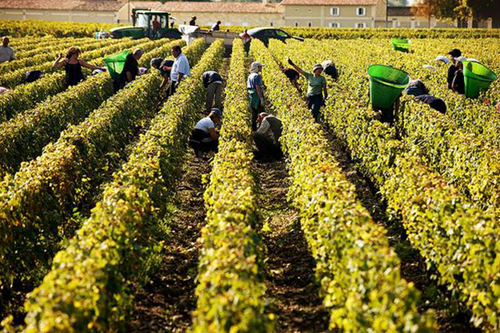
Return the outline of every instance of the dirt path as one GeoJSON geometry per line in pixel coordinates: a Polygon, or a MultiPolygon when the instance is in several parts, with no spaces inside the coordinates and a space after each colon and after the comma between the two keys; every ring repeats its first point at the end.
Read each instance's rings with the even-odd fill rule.
{"type": "Polygon", "coordinates": [[[189,151],[182,172],[182,177],[175,187],[171,213],[165,220],[170,236],[165,242],[168,246],[164,247],[158,267],[147,284],[140,288],[134,296],[133,312],[127,332],[184,332],[191,324],[191,313],[196,307],[195,289],[200,245],[197,241],[200,236],[201,229],[205,223],[205,212],[203,196],[206,187],[202,182],[203,174],[209,174],[210,168],[208,161],[196,157],[189,151]]]}
{"type": "Polygon", "coordinates": [[[277,317],[277,332],[327,332],[328,322],[328,313],[322,305],[318,287],[314,278],[315,263],[301,229],[298,214],[287,202],[286,197],[289,186],[284,162],[263,163],[254,163],[253,168],[258,177],[260,192],[260,205],[264,224],[266,221],[270,231],[260,231],[267,249],[267,254],[265,264],[265,269],[267,284],[267,293],[273,304],[271,310],[277,317]]]}
{"type": "Polygon", "coordinates": [[[349,181],[355,185],[357,198],[370,213],[374,221],[386,228],[389,242],[399,256],[401,263],[401,274],[404,279],[413,283],[422,293],[419,308],[422,312],[432,308],[437,314],[439,326],[438,333],[478,333],[482,331],[472,327],[469,323],[471,314],[465,308],[458,310],[459,305],[443,287],[437,285],[436,281],[431,278],[432,273],[427,270],[425,262],[417,250],[412,247],[407,237],[401,220],[396,217],[389,218],[386,213],[386,205],[377,189],[369,180],[358,172],[351,158],[348,148],[329,131],[325,129],[332,152],[349,181]]]}

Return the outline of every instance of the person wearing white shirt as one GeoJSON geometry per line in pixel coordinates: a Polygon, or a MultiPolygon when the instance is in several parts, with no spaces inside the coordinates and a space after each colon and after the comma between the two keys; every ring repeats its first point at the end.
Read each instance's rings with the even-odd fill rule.
{"type": "Polygon", "coordinates": [[[222,118],[222,111],[217,108],[212,108],[210,114],[206,117],[201,119],[196,125],[193,131],[189,140],[189,144],[194,150],[197,157],[200,157],[201,152],[218,151],[218,144],[219,134],[215,128],[216,124],[220,122],[222,118]]]}
{"type": "Polygon", "coordinates": [[[14,50],[10,47],[9,46],[10,39],[7,37],[3,37],[2,41],[2,45],[0,47],[0,63],[2,63],[14,60],[15,58],[14,50]]]}
{"type": "Polygon", "coordinates": [[[172,54],[175,59],[174,63],[173,63],[170,75],[170,79],[172,80],[172,86],[171,84],[172,89],[170,94],[173,94],[181,81],[190,76],[190,67],[189,62],[185,55],[183,54],[180,46],[174,46],[171,50],[172,54]]]}

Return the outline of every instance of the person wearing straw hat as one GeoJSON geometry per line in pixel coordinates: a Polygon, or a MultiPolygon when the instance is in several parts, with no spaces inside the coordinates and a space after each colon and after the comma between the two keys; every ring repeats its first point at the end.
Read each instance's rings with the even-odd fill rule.
{"type": "Polygon", "coordinates": [[[253,131],[257,130],[257,119],[259,113],[263,112],[265,105],[265,101],[263,93],[263,84],[262,77],[260,73],[264,65],[259,62],[252,62],[250,69],[250,74],[247,80],[247,90],[249,98],[250,106],[252,110],[252,129],[253,131]]]}
{"type": "Polygon", "coordinates": [[[326,81],[325,77],[321,75],[323,71],[323,68],[321,64],[317,64],[313,66],[312,73],[306,72],[295,64],[291,59],[288,59],[288,63],[299,73],[306,77],[308,84],[308,91],[306,97],[306,102],[308,107],[312,112],[314,119],[319,123],[320,108],[325,105],[325,101],[328,96],[327,90],[326,81]]]}

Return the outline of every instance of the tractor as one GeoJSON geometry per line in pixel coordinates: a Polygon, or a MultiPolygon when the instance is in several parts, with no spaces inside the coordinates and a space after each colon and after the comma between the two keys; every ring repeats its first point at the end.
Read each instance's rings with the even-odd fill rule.
{"type": "Polygon", "coordinates": [[[163,38],[178,39],[182,38],[182,34],[177,29],[169,27],[169,13],[161,11],[136,10],[132,15],[133,21],[133,26],[114,28],[110,30],[111,38],[119,39],[126,37],[131,37],[134,39],[138,39],[147,37],[154,40],[163,38]]]}

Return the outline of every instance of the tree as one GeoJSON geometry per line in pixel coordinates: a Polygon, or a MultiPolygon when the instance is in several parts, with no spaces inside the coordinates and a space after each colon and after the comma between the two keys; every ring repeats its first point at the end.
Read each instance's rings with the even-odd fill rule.
{"type": "Polygon", "coordinates": [[[500,13],[500,1],[496,0],[460,0],[460,3],[455,10],[459,18],[465,19],[471,16],[478,20],[486,19],[500,13]]]}
{"type": "MultiPolygon", "coordinates": [[[[452,20],[458,18],[458,13],[454,10],[460,5],[463,0],[419,0],[414,8],[413,12],[415,15],[427,17],[430,23],[430,17],[434,15],[437,19],[445,19],[452,20]]],[[[479,0],[477,1],[483,1],[479,0]]],[[[493,0],[491,1],[497,1],[493,0]]]]}

